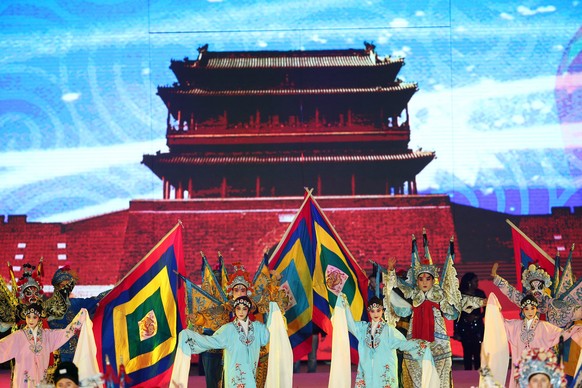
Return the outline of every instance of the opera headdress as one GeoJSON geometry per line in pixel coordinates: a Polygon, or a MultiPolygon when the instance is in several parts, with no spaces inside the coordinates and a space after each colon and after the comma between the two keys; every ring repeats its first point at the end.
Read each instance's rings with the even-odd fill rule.
{"type": "Polygon", "coordinates": [[[39,317],[43,317],[43,306],[37,303],[30,303],[32,304],[24,305],[20,305],[19,313],[19,317],[24,320],[26,319],[27,315],[32,313],[38,316],[39,317]]]}
{"type": "Polygon", "coordinates": [[[28,263],[23,265],[23,273],[17,282],[17,290],[16,295],[20,303],[28,304],[39,301],[43,292],[43,288],[40,276],[38,275],[38,271],[34,271],[36,267],[28,263]]]}
{"type": "Polygon", "coordinates": [[[72,271],[68,265],[64,265],[66,266],[60,268],[55,272],[51,281],[52,285],[56,288],[60,284],[66,281],[73,285],[77,284],[78,278],[77,274],[72,271]]]}
{"type": "Polygon", "coordinates": [[[439,279],[439,269],[433,263],[428,246],[428,239],[426,234],[426,230],[423,228],[424,259],[421,259],[419,254],[415,234],[412,235],[412,245],[411,268],[409,272],[408,279],[409,282],[413,282],[414,285],[417,279],[420,274],[425,273],[432,275],[435,280],[435,284],[437,284],[439,279]]]}
{"type": "Polygon", "coordinates": [[[537,308],[538,304],[538,301],[533,295],[529,294],[527,295],[521,299],[520,304],[520,308],[522,309],[527,306],[529,305],[533,306],[537,308]]]}
{"type": "Polygon", "coordinates": [[[233,289],[235,286],[240,284],[245,286],[247,289],[247,295],[251,295],[253,290],[252,285],[250,279],[250,275],[245,269],[243,265],[239,262],[234,264],[234,273],[230,277],[229,282],[227,286],[227,294],[231,296],[233,292],[233,289]]]}
{"type": "Polygon", "coordinates": [[[552,351],[535,348],[531,348],[523,352],[518,364],[514,377],[518,380],[519,387],[527,387],[531,377],[537,374],[543,374],[549,377],[551,387],[555,388],[566,387],[566,380],[564,375],[564,371],[562,366],[557,363],[557,358],[552,351]]]}
{"type": "Polygon", "coordinates": [[[528,290],[532,289],[531,283],[536,280],[541,282],[543,284],[543,288],[549,288],[552,282],[548,273],[543,269],[539,267],[534,264],[530,264],[527,269],[523,272],[522,277],[522,284],[524,289],[528,290]]]}
{"type": "Polygon", "coordinates": [[[382,300],[378,297],[374,296],[369,299],[368,304],[367,311],[369,311],[374,308],[380,308],[384,310],[384,306],[382,300]]]}
{"type": "Polygon", "coordinates": [[[252,307],[252,304],[251,299],[245,296],[241,296],[236,299],[233,304],[234,308],[235,308],[239,305],[243,305],[247,307],[249,310],[250,311],[252,307]]]}

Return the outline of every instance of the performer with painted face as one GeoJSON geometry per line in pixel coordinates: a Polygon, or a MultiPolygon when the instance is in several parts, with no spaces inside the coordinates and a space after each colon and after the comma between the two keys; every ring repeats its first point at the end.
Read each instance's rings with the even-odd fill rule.
{"type": "MultiPolygon", "coordinates": [[[[72,295],[73,290],[78,281],[78,276],[69,266],[65,266],[56,270],[51,281],[55,292],[61,295],[63,299],[66,303],[67,309],[63,317],[59,318],[48,318],[48,324],[51,329],[61,329],[66,327],[74,318],[82,308],[86,309],[91,317],[93,316],[100,300],[109,292],[105,291],[94,297],[82,298],[77,298],[72,295]]],[[[77,337],[73,337],[59,349],[60,362],[72,362],[78,341],[77,337]]]]}
{"type": "Polygon", "coordinates": [[[421,359],[427,346],[427,342],[419,341],[409,341],[394,327],[388,325],[384,319],[384,310],[383,301],[374,295],[368,302],[367,310],[370,318],[370,322],[358,321],[354,320],[345,295],[341,294],[345,309],[348,329],[358,340],[358,348],[359,360],[355,386],[372,388],[377,387],[399,387],[397,349],[407,352],[415,359],[421,359]]]}
{"type": "MultiPolygon", "coordinates": [[[[548,322],[540,320],[538,314],[538,301],[533,295],[529,294],[522,298],[520,305],[523,319],[504,319],[502,324],[505,329],[506,341],[509,342],[511,354],[513,360],[518,360],[524,351],[530,351],[534,349],[548,350],[559,342],[561,336],[565,339],[572,337],[572,339],[578,343],[582,342],[582,326],[573,326],[566,330],[564,330],[548,322]]],[[[500,305],[493,292],[489,297],[487,309],[499,309],[499,314],[486,314],[485,327],[500,327],[499,323],[491,319],[496,316],[500,316],[500,305]]],[[[498,349],[501,347],[493,343],[505,340],[502,335],[496,335],[486,340],[484,344],[484,349],[498,349]]],[[[499,355],[494,355],[494,359],[489,359],[492,369],[497,369],[498,362],[503,367],[507,368],[508,358],[503,359],[499,355]]],[[[517,377],[517,363],[513,362],[511,368],[511,376],[517,377]]],[[[518,386],[518,382],[512,377],[509,387],[513,388],[518,386]]]]}
{"type": "Polygon", "coordinates": [[[563,368],[557,360],[557,357],[550,350],[538,349],[530,349],[523,352],[519,361],[515,377],[520,388],[559,388],[566,387],[566,381],[563,368]]]}
{"type": "Polygon", "coordinates": [[[582,290],[580,280],[572,285],[570,289],[565,292],[558,298],[553,297],[544,291],[553,284],[549,274],[543,269],[531,263],[528,268],[522,273],[522,284],[524,292],[518,290],[497,274],[498,263],[494,263],[491,274],[493,278],[493,282],[499,289],[504,294],[515,304],[519,305],[522,298],[527,294],[533,295],[538,300],[538,309],[539,313],[544,314],[547,321],[557,326],[564,328],[573,322],[582,319],[582,301],[580,297],[582,290]]]}
{"type": "MultiPolygon", "coordinates": [[[[515,373],[514,378],[519,388],[566,388],[567,382],[562,365],[558,361],[556,355],[550,350],[534,348],[523,351],[521,355],[515,373]]],[[[486,364],[480,370],[481,380],[479,386],[485,388],[503,388],[503,385],[497,382],[486,364]]],[[[487,360],[490,358],[486,355],[487,360]]],[[[576,384],[571,386],[577,387],[576,384]]]]}
{"type": "MultiPolygon", "coordinates": [[[[246,296],[239,296],[233,303],[235,318],[232,322],[226,323],[211,336],[204,335],[188,329],[183,330],[179,335],[178,354],[176,358],[172,375],[172,384],[178,386],[183,385],[187,380],[189,368],[189,361],[191,354],[197,354],[212,349],[224,349],[224,387],[239,387],[252,388],[256,387],[256,372],[259,359],[260,347],[268,344],[270,336],[266,324],[249,320],[249,313],[253,307],[250,299],[246,296]],[[186,365],[181,361],[187,360],[186,365]]],[[[277,307],[273,308],[280,314],[277,307]]]]}
{"type": "MultiPolygon", "coordinates": [[[[421,263],[414,235],[412,242],[412,265],[408,272],[407,281],[396,277],[394,268],[396,261],[393,257],[388,262],[388,272],[384,274],[385,305],[391,305],[397,316],[411,316],[407,339],[414,339],[427,341],[430,345],[430,349],[440,378],[440,387],[451,387],[452,354],[449,336],[446,329],[445,319],[455,320],[459,315],[461,310],[461,297],[456,271],[453,266],[454,248],[452,238],[449,246],[449,250],[440,280],[437,267],[433,264],[428,248],[428,241],[424,229],[423,236],[425,252],[425,260],[421,263]],[[406,300],[396,303],[397,296],[391,290],[395,287],[399,287],[406,300]]],[[[420,363],[411,357],[410,353],[405,353],[402,379],[405,386],[421,387],[422,377],[420,363]]]]}
{"type": "Polygon", "coordinates": [[[26,326],[14,332],[0,341],[0,362],[4,362],[14,358],[15,362],[12,381],[13,387],[35,387],[41,383],[46,383],[48,378],[47,371],[49,365],[51,353],[69,340],[84,323],[88,312],[83,308],[71,323],[64,329],[56,330],[44,329],[42,323],[44,315],[42,306],[36,302],[28,305],[19,306],[20,317],[26,321],[26,326]]]}
{"type": "MultiPolygon", "coordinates": [[[[268,271],[266,264],[266,257],[264,257],[252,280],[250,274],[240,262],[232,264],[234,271],[229,276],[226,271],[222,256],[219,252],[219,267],[212,270],[206,258],[202,252],[203,264],[202,285],[198,286],[189,281],[189,285],[197,295],[188,306],[188,313],[189,327],[199,333],[211,335],[221,327],[235,318],[234,301],[241,296],[246,296],[252,301],[252,307],[249,313],[251,320],[258,319],[263,319],[265,314],[270,312],[270,301],[276,301],[281,311],[285,311],[288,300],[285,293],[279,288],[280,275],[273,271],[268,271]]],[[[223,367],[222,356],[222,349],[210,349],[200,355],[204,366],[207,386],[214,388],[222,386],[221,380],[223,367]]],[[[269,355],[267,349],[262,347],[260,357],[256,383],[259,388],[263,387],[267,377],[266,373],[269,355]]]]}

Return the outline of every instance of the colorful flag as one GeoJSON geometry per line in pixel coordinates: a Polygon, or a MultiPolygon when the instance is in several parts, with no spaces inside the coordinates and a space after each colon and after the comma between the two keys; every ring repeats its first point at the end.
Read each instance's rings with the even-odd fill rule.
{"type": "Polygon", "coordinates": [[[95,339],[98,345],[97,358],[101,370],[105,370],[106,357],[110,360],[112,369],[119,375],[123,365],[128,378],[137,386],[164,386],[169,384],[178,336],[185,324],[185,299],[184,288],[177,274],[185,272],[182,241],[182,225],[178,223],[101,301],[93,318],[95,339]]]}
{"type": "Polygon", "coordinates": [[[207,259],[201,251],[202,257],[202,283],[201,287],[207,292],[217,299],[226,301],[227,297],[225,291],[222,287],[221,283],[216,276],[216,275],[207,260],[207,259]]]}
{"type": "Polygon", "coordinates": [[[289,301],[285,315],[287,323],[289,338],[293,349],[294,359],[299,360],[311,351],[312,345],[313,281],[312,283],[313,269],[315,263],[309,226],[310,220],[309,207],[306,205],[309,197],[306,197],[298,213],[287,230],[281,241],[269,259],[269,267],[281,274],[281,287],[287,294],[289,301]]]}
{"type": "MultiPolygon", "coordinates": [[[[560,299],[567,298],[570,292],[576,281],[573,271],[572,266],[572,257],[574,248],[574,244],[572,244],[566,264],[561,274],[558,279],[557,283],[555,286],[555,292],[553,296],[560,299]]],[[[573,303],[577,303],[576,301],[572,301],[573,303]]]]}
{"type": "Polygon", "coordinates": [[[186,311],[188,315],[220,305],[226,301],[226,299],[218,299],[202,288],[191,281],[181,274],[177,275],[184,281],[185,291],[186,311]]]}
{"type": "MultiPolygon", "coordinates": [[[[282,275],[281,284],[290,297],[290,307],[286,312],[290,338],[296,361],[311,351],[312,322],[327,333],[331,333],[332,327],[331,323],[332,309],[340,292],[346,294],[353,316],[358,320],[365,318],[365,309],[368,279],[365,273],[354,259],[309,191],[307,191],[305,199],[295,218],[269,260],[269,267],[278,271],[282,275]]],[[[352,361],[357,362],[357,343],[354,337],[350,335],[350,342],[352,353],[352,361]]]]}
{"type": "Polygon", "coordinates": [[[220,276],[221,288],[226,291],[228,284],[229,278],[223,256],[219,251],[218,254],[219,264],[220,276]]]}
{"type": "Polygon", "coordinates": [[[552,277],[554,273],[554,267],[555,263],[554,259],[545,252],[534,242],[510,221],[506,219],[506,221],[512,228],[512,236],[514,248],[514,255],[516,272],[517,288],[521,290],[522,289],[521,278],[522,272],[531,264],[536,264],[547,272],[552,277]]]}

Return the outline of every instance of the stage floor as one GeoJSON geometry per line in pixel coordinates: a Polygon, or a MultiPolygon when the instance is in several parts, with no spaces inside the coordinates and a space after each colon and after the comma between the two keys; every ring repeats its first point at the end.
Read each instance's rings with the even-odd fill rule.
{"type": "MultiPolygon", "coordinates": [[[[328,386],[329,372],[329,366],[325,365],[319,365],[317,373],[300,373],[294,374],[293,387],[302,388],[322,388],[328,386]]],[[[478,386],[479,379],[479,375],[477,371],[453,370],[453,379],[455,388],[469,388],[478,386]]],[[[0,369],[0,387],[10,387],[10,371],[6,369],[0,369]]],[[[189,379],[189,387],[205,387],[205,381],[203,376],[195,376],[191,375],[189,379]]],[[[352,373],[352,387],[355,376],[355,373],[352,373]]],[[[197,371],[196,365],[192,365],[192,370],[197,371]]],[[[303,364],[302,369],[307,367],[303,364]]]]}

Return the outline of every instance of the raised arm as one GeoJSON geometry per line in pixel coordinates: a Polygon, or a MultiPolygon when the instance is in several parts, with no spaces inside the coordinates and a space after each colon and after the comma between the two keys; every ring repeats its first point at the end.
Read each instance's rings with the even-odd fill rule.
{"type": "Polygon", "coordinates": [[[88,315],[88,311],[84,308],[82,308],[72,321],[68,324],[66,328],[62,329],[50,330],[45,330],[45,336],[46,336],[48,345],[51,351],[53,351],[57,349],[63,345],[80,330],[82,326],[85,322],[88,315]]]}
{"type": "Polygon", "coordinates": [[[346,295],[342,293],[338,296],[341,298],[344,308],[347,322],[348,330],[351,333],[355,336],[358,337],[357,328],[357,326],[352,314],[350,307],[350,306],[347,301],[346,295]]]}
{"type": "Polygon", "coordinates": [[[523,298],[523,294],[518,290],[507,282],[507,281],[497,274],[497,269],[499,265],[498,263],[494,263],[493,265],[491,274],[493,278],[494,285],[498,287],[500,291],[510,299],[515,305],[519,306],[522,298],[523,298]]]}

